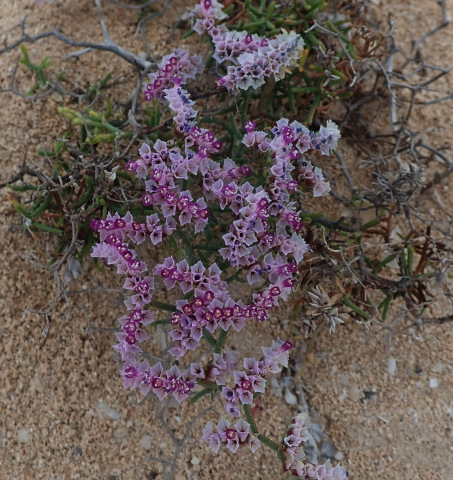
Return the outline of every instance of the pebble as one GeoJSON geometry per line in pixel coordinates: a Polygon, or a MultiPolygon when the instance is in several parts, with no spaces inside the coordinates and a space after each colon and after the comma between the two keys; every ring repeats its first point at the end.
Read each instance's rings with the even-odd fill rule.
{"type": "Polygon", "coordinates": [[[31,389],[36,391],[41,392],[44,390],[44,387],[39,376],[37,374],[35,377],[30,380],[30,385],[31,389]]]}
{"type": "Polygon", "coordinates": [[[349,375],[345,373],[339,373],[341,374],[337,375],[337,380],[341,386],[350,386],[349,375]]]}
{"type": "Polygon", "coordinates": [[[390,357],[389,359],[388,357],[388,367],[387,369],[389,374],[393,376],[395,374],[396,368],[396,361],[394,357],[390,357]]]}
{"type": "Polygon", "coordinates": [[[126,438],[128,432],[126,428],[119,428],[114,431],[114,437],[119,440],[126,438]]]}
{"type": "Polygon", "coordinates": [[[344,454],[342,452],[338,451],[335,454],[335,459],[338,461],[340,461],[344,459],[344,454]]]}
{"type": "Polygon", "coordinates": [[[440,362],[437,362],[432,369],[433,372],[436,373],[442,373],[444,365],[440,362]]]}
{"type": "Polygon", "coordinates": [[[191,462],[191,464],[195,466],[200,464],[200,460],[196,457],[192,457],[191,462]]]}
{"type": "Polygon", "coordinates": [[[436,388],[438,386],[438,382],[437,378],[430,378],[429,385],[430,383],[430,388],[436,388]]]}
{"type": "Polygon", "coordinates": [[[121,416],[119,412],[114,409],[101,400],[100,400],[98,404],[98,408],[100,413],[102,417],[107,418],[113,420],[119,420],[121,416]]]}
{"type": "Polygon", "coordinates": [[[150,450],[152,445],[151,441],[151,437],[148,435],[144,435],[140,440],[140,446],[146,450],[150,450]]]}
{"type": "Polygon", "coordinates": [[[353,387],[349,390],[348,395],[349,399],[355,402],[359,401],[363,396],[363,390],[360,389],[356,387],[353,387]]]}
{"type": "Polygon", "coordinates": [[[19,443],[27,443],[29,440],[31,436],[29,430],[24,428],[19,430],[17,438],[19,443]]]}
{"type": "Polygon", "coordinates": [[[288,389],[285,390],[284,400],[285,400],[287,404],[292,405],[297,405],[298,401],[296,395],[292,393],[292,392],[288,389]]]}

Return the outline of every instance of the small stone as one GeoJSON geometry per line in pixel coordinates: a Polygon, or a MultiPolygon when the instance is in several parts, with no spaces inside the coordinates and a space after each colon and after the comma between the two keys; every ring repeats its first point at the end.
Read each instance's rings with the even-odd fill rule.
{"type": "Polygon", "coordinates": [[[83,452],[81,448],[79,447],[74,447],[72,453],[72,454],[74,457],[77,456],[82,456],[83,452]]]}
{"type": "Polygon", "coordinates": [[[101,399],[98,404],[98,410],[101,418],[107,418],[113,420],[119,420],[121,416],[120,413],[105,403],[101,399]]]}
{"type": "Polygon", "coordinates": [[[371,399],[372,398],[376,395],[376,391],[374,390],[368,391],[364,390],[363,393],[364,395],[363,400],[371,399]]]}
{"type": "Polygon", "coordinates": [[[152,445],[151,442],[151,437],[148,435],[144,435],[140,440],[140,444],[142,448],[143,448],[146,450],[150,450],[152,445]]]}
{"type": "Polygon", "coordinates": [[[345,386],[349,386],[350,383],[349,379],[349,375],[345,373],[339,373],[341,374],[337,375],[337,380],[340,385],[345,386]]]}
{"type": "Polygon", "coordinates": [[[433,372],[436,373],[442,373],[444,365],[440,362],[437,362],[432,369],[433,372]]]}
{"type": "Polygon", "coordinates": [[[395,376],[396,366],[396,361],[394,357],[390,357],[389,359],[388,357],[388,367],[387,369],[389,374],[393,376],[394,374],[395,376]]]}
{"type": "Polygon", "coordinates": [[[295,396],[289,389],[286,389],[285,392],[284,398],[287,404],[292,405],[297,405],[298,401],[297,400],[296,394],[295,396]]]}
{"type": "Polygon", "coordinates": [[[353,387],[349,390],[348,395],[349,399],[355,402],[361,400],[361,399],[363,395],[363,391],[356,387],[353,387]]]}
{"type": "Polygon", "coordinates": [[[114,431],[114,437],[119,440],[126,438],[128,432],[126,428],[119,428],[114,431]]]}
{"type": "Polygon", "coordinates": [[[338,451],[335,454],[335,460],[340,461],[344,459],[344,454],[342,452],[338,451]]]}
{"type": "Polygon", "coordinates": [[[35,391],[42,392],[44,389],[43,385],[39,376],[37,374],[35,377],[30,380],[30,385],[31,389],[35,391]]]}
{"type": "Polygon", "coordinates": [[[430,388],[434,388],[438,387],[438,382],[437,378],[431,378],[429,382],[430,386],[430,388]]]}
{"type": "Polygon", "coordinates": [[[360,364],[358,363],[352,363],[350,366],[351,370],[355,372],[360,372],[361,368],[360,364]]]}
{"type": "Polygon", "coordinates": [[[196,457],[192,457],[191,462],[191,464],[195,466],[200,464],[200,460],[196,457]]]}
{"type": "Polygon", "coordinates": [[[60,103],[64,100],[63,96],[57,93],[58,92],[53,92],[50,96],[56,103],[60,103]]]}
{"type": "Polygon", "coordinates": [[[27,443],[29,440],[31,436],[29,430],[27,429],[20,429],[18,433],[18,442],[21,443],[27,443]]]}

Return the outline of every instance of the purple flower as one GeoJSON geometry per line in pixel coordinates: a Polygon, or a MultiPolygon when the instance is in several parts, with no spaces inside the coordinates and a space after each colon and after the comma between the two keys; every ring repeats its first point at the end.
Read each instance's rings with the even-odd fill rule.
{"type": "Polygon", "coordinates": [[[222,419],[218,424],[215,430],[214,429],[211,422],[208,422],[203,431],[202,439],[209,444],[210,447],[216,454],[221,447],[226,447],[234,453],[241,447],[247,445],[250,447],[253,453],[261,446],[259,440],[250,433],[250,425],[240,418],[232,427],[227,420],[222,419]]]}
{"type": "Polygon", "coordinates": [[[282,79],[290,69],[295,65],[304,46],[304,41],[299,35],[292,31],[288,33],[284,32],[269,40],[249,35],[244,32],[232,32],[226,31],[220,33],[218,37],[213,39],[216,50],[214,57],[220,62],[229,60],[234,64],[227,68],[227,75],[217,81],[218,87],[225,87],[229,90],[240,89],[257,88],[265,83],[267,77],[273,75],[276,80],[282,79]]]}
{"type": "MultiPolygon", "coordinates": [[[[272,308],[287,297],[295,285],[298,265],[310,249],[304,239],[304,228],[295,194],[308,189],[316,197],[328,192],[330,187],[321,170],[306,158],[310,151],[326,155],[336,146],[341,134],[331,121],[315,133],[298,122],[280,119],[270,132],[256,130],[256,123],[248,120],[244,126],[244,158],[261,163],[254,171],[241,159],[242,166],[222,154],[222,144],[213,132],[198,126],[195,105],[181,85],[201,69],[201,61],[180,49],[163,58],[146,91],[147,97],[165,100],[173,113],[175,135],[169,142],[158,139],[151,145],[141,144],[138,159],[127,162],[127,170],[142,179],[136,186],[145,185],[141,203],[146,207],[152,207],[153,213],[138,222],[129,211],[122,217],[116,213],[90,223],[99,236],[99,243],[93,248],[92,256],[116,266],[117,273],[125,276],[123,287],[131,292],[124,303],[129,312],[119,319],[118,343],[113,347],[122,356],[123,366],[120,372],[125,388],[139,389],[143,395],[154,394],[162,401],[171,394],[179,403],[190,396],[197,382],[220,389],[228,416],[240,418],[234,425],[223,419],[214,429],[210,423],[203,430],[203,438],[215,453],[223,446],[235,453],[241,446],[248,445],[254,453],[261,444],[250,432],[250,427],[241,417],[241,405],[252,405],[255,395],[265,392],[267,374],[280,372],[287,365],[291,343],[279,339],[265,349],[260,359],[244,358],[242,371],[238,371],[238,355],[232,352],[212,354],[212,362],[191,364],[182,374],[175,364],[165,371],[160,363],[151,367],[143,357],[142,343],[149,338],[145,327],[154,320],[147,307],[151,303],[155,277],[169,290],[175,288],[175,310],[169,318],[169,334],[173,343],[168,353],[176,359],[206,343],[202,338],[204,330],[213,334],[219,329],[240,331],[247,322],[261,322],[268,319],[272,308]],[[176,229],[184,231],[184,240],[178,239],[178,247],[189,240],[192,247],[198,247],[198,233],[217,224],[217,208],[229,226],[228,231],[209,230],[215,243],[224,241],[218,252],[233,270],[241,268],[249,283],[255,285],[248,304],[234,297],[225,277],[233,272],[221,270],[217,264],[205,260],[204,252],[194,249],[204,261],[176,260],[171,256],[149,268],[139,257],[132,245],[150,241],[152,245],[168,241],[176,229]],[[262,169],[267,181],[258,187],[253,173],[262,169]],[[246,150],[254,150],[253,157],[246,150]]],[[[217,0],[201,0],[192,14],[195,30],[210,34],[216,50],[215,57],[219,62],[227,62],[227,75],[219,82],[230,90],[259,86],[270,76],[280,80],[295,64],[304,42],[298,34],[284,32],[271,40],[241,32],[229,32],[226,26],[217,22],[225,16],[217,0]]],[[[302,417],[296,417],[283,439],[282,448],[289,459],[285,465],[293,474],[339,480],[347,474],[340,466],[304,464],[303,444],[309,437],[302,417]]]]}
{"type": "Polygon", "coordinates": [[[144,90],[144,94],[145,100],[149,101],[154,98],[162,101],[163,93],[164,89],[171,88],[176,78],[180,79],[180,84],[184,84],[190,78],[195,78],[195,76],[203,71],[203,67],[202,58],[198,56],[189,56],[189,52],[183,49],[178,48],[173,52],[163,57],[160,63],[158,72],[153,73],[149,75],[150,83],[145,85],[144,90]]]}

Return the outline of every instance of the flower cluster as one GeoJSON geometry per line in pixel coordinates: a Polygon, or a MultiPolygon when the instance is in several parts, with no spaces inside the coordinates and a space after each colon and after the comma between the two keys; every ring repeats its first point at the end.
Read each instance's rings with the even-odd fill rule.
{"type": "MultiPolygon", "coordinates": [[[[228,66],[226,75],[217,81],[217,86],[227,88],[228,90],[241,89],[246,90],[250,87],[257,88],[264,84],[267,78],[272,75],[276,80],[281,80],[296,64],[304,47],[304,41],[299,35],[292,31],[288,33],[284,31],[282,33],[273,38],[268,40],[264,38],[259,41],[260,45],[255,51],[246,51],[237,57],[230,57],[235,64],[228,66]]],[[[246,42],[249,37],[244,31],[243,42],[246,42]]],[[[222,41],[218,42],[214,40],[215,44],[219,42],[222,47],[223,45],[222,41]]]]}
{"type": "Polygon", "coordinates": [[[265,83],[267,77],[273,76],[277,80],[281,79],[295,66],[304,47],[304,42],[301,36],[292,31],[288,32],[284,31],[275,37],[270,39],[256,35],[251,35],[246,32],[229,31],[225,25],[216,25],[216,21],[224,19],[225,15],[222,11],[218,2],[214,0],[202,0],[190,13],[193,23],[193,29],[199,33],[207,33],[211,38],[215,48],[214,58],[220,63],[228,61],[233,64],[227,67],[227,74],[216,82],[219,87],[225,87],[229,90],[240,89],[246,90],[250,87],[257,88],[265,83]]]}
{"type": "MultiPolygon", "coordinates": [[[[181,84],[201,71],[201,61],[184,50],[176,50],[164,58],[145,90],[145,98],[164,100],[172,112],[174,125],[174,138],[141,145],[138,158],[127,162],[126,169],[137,176],[144,186],[141,202],[147,215],[139,221],[129,212],[122,216],[116,213],[91,222],[91,228],[99,234],[99,243],[93,247],[92,256],[117,267],[117,273],[125,276],[123,287],[130,293],[124,303],[129,312],[119,319],[118,343],[114,347],[123,360],[121,373],[124,389],[138,389],[144,395],[152,393],[162,400],[170,395],[180,402],[192,395],[195,388],[206,387],[201,393],[220,391],[228,415],[240,418],[233,426],[225,419],[214,428],[210,422],[203,431],[203,438],[216,454],[222,446],[234,452],[246,444],[255,452],[261,445],[248,412],[255,397],[265,391],[267,375],[287,366],[291,343],[278,339],[269,347],[262,347],[262,358],[244,358],[240,368],[238,356],[235,352],[217,353],[230,329],[240,332],[248,322],[262,322],[269,318],[270,311],[289,295],[294,287],[300,263],[311,248],[304,240],[304,226],[296,197],[304,186],[316,197],[327,193],[331,189],[321,170],[308,160],[308,153],[328,155],[341,137],[338,128],[330,121],[316,133],[296,121],[280,119],[271,130],[258,130],[254,122],[245,122],[242,141],[244,152],[236,162],[222,154],[223,145],[213,132],[198,125],[195,104],[181,84]],[[174,365],[165,370],[161,363],[150,366],[140,345],[149,338],[145,327],[155,321],[150,311],[155,285],[163,284],[167,290],[177,289],[175,303],[165,306],[171,313],[168,323],[172,343],[169,353],[173,358],[183,358],[188,352],[198,348],[204,339],[217,349],[208,364],[194,363],[180,369],[174,365]],[[187,258],[181,258],[178,252],[151,266],[141,260],[131,244],[140,245],[148,239],[154,246],[174,235],[184,247],[187,258]],[[239,273],[243,274],[251,288],[248,297],[236,298],[228,283],[239,273]],[[214,246],[197,244],[194,240],[200,233],[214,246]],[[215,262],[199,251],[214,251],[215,262]],[[241,419],[241,409],[252,425],[241,419]]],[[[287,67],[294,65],[303,43],[298,35],[284,32],[271,40],[230,30],[215,23],[225,17],[217,0],[203,0],[194,10],[194,30],[210,34],[216,49],[215,58],[220,62],[231,61],[227,76],[219,81],[229,89],[261,85],[270,74],[279,79],[285,75],[287,67]]],[[[282,449],[289,457],[286,467],[293,475],[340,480],[343,470],[329,465],[317,466],[306,463],[302,445],[308,435],[300,415],[288,430],[282,449]]]]}
{"type": "Polygon", "coordinates": [[[207,382],[215,383],[220,386],[226,383],[227,376],[232,374],[233,370],[238,366],[238,356],[237,352],[229,351],[224,354],[213,353],[213,361],[204,367],[199,363],[192,363],[190,368],[193,376],[198,379],[207,382]]]}
{"type": "Polygon", "coordinates": [[[190,56],[189,52],[183,49],[178,48],[171,53],[163,57],[158,66],[159,70],[149,75],[150,83],[146,84],[144,88],[144,94],[145,100],[149,101],[154,98],[160,101],[163,101],[163,94],[164,90],[173,86],[176,77],[183,85],[189,78],[195,78],[195,76],[203,71],[202,57],[196,55],[190,56]]]}
{"type": "Polygon", "coordinates": [[[197,33],[201,34],[212,29],[217,21],[225,19],[228,16],[222,11],[223,5],[216,0],[202,0],[195,6],[190,15],[194,21],[193,28],[197,33]]]}
{"type": "Polygon", "coordinates": [[[285,470],[296,470],[302,464],[306,457],[304,449],[302,444],[308,441],[311,437],[307,427],[305,426],[306,414],[301,413],[292,418],[291,423],[287,430],[286,435],[283,440],[283,449],[289,458],[285,463],[285,470]]]}
{"type": "Polygon", "coordinates": [[[196,383],[194,376],[187,370],[181,373],[177,367],[173,366],[165,372],[160,362],[151,367],[146,360],[138,364],[133,360],[130,362],[126,362],[120,372],[123,379],[123,388],[132,390],[138,387],[143,395],[147,395],[151,390],[161,401],[170,394],[180,403],[189,396],[196,383]]]}
{"type": "Polygon", "coordinates": [[[174,81],[175,88],[164,89],[166,101],[167,100],[169,107],[175,114],[173,118],[177,130],[182,133],[189,133],[195,125],[194,119],[198,113],[192,108],[194,104],[185,90],[178,88],[181,84],[181,80],[175,76],[174,81]]]}
{"type": "Polygon", "coordinates": [[[243,363],[244,371],[235,371],[233,374],[235,384],[233,388],[225,387],[222,388],[222,396],[226,401],[225,409],[233,417],[239,416],[239,405],[251,405],[253,402],[254,394],[265,392],[266,381],[264,377],[270,372],[277,373],[281,371],[281,366],[287,367],[289,350],[293,347],[290,342],[284,342],[278,339],[269,347],[262,347],[263,355],[262,359],[258,361],[254,358],[244,358],[243,363]]]}
{"type": "Polygon", "coordinates": [[[287,430],[286,435],[283,440],[283,446],[282,447],[288,458],[285,463],[285,469],[290,471],[292,476],[306,479],[327,480],[346,480],[348,473],[339,463],[334,467],[331,465],[329,460],[320,465],[315,465],[307,462],[305,452],[303,447],[303,443],[308,441],[311,437],[307,427],[305,426],[306,414],[301,413],[295,416],[287,430]]]}
{"type": "MultiPolygon", "coordinates": [[[[270,309],[286,298],[294,286],[297,266],[309,249],[302,236],[303,224],[291,196],[299,187],[291,172],[299,173],[298,162],[304,162],[305,178],[311,182],[318,179],[314,189],[314,196],[327,192],[330,186],[322,179],[322,175],[305,160],[305,153],[311,150],[327,154],[337,143],[339,136],[338,128],[330,122],[316,134],[297,122],[290,123],[285,119],[279,120],[271,133],[256,130],[253,122],[246,122],[243,142],[249,149],[258,151],[268,169],[267,184],[255,187],[245,179],[252,173],[250,167],[236,164],[228,157],[220,163],[210,158],[221,150],[221,144],[209,130],[199,128],[195,122],[196,113],[189,95],[176,81],[173,87],[164,91],[183,144],[183,149],[170,142],[157,140],[152,147],[144,143],[139,151],[140,159],[127,162],[127,169],[145,180],[145,193],[142,198],[143,205],[154,209],[154,213],[146,217],[145,222],[136,222],[130,212],[123,216],[109,214],[106,219],[94,220],[91,227],[99,232],[100,242],[93,250],[92,256],[105,259],[110,264],[116,264],[118,273],[128,276],[123,287],[132,292],[125,304],[130,310],[145,308],[150,303],[155,276],[161,277],[167,289],[179,286],[183,294],[194,293],[191,299],[176,300],[175,311],[170,320],[172,327],[170,334],[175,343],[169,352],[176,357],[182,357],[187,351],[198,348],[204,329],[213,334],[219,326],[224,332],[231,328],[240,331],[248,320],[266,321],[270,309]],[[241,267],[245,271],[249,285],[258,284],[260,290],[252,295],[252,302],[246,304],[231,297],[227,283],[221,280],[221,272],[216,263],[204,266],[201,261],[191,266],[185,259],[177,263],[172,256],[153,268],[152,275],[144,276],[148,268],[129,247],[127,240],[140,245],[148,236],[154,245],[171,235],[178,226],[192,225],[196,234],[205,230],[211,214],[207,201],[219,205],[222,210],[230,209],[234,216],[227,233],[222,236],[224,246],[219,249],[219,254],[233,267],[241,267]],[[201,197],[194,201],[191,191],[181,189],[181,180],[201,180],[201,197]]],[[[117,347],[129,362],[140,349],[139,344],[148,338],[139,324],[132,332],[132,326],[118,336],[121,345],[117,347]]]]}
{"type": "Polygon", "coordinates": [[[248,445],[253,453],[257,451],[260,447],[260,442],[250,431],[250,425],[242,419],[239,420],[235,423],[233,428],[227,420],[222,419],[214,430],[211,422],[208,422],[203,431],[202,439],[209,444],[211,450],[217,453],[221,447],[226,447],[234,453],[242,446],[248,445]]]}
{"type": "Polygon", "coordinates": [[[107,219],[91,221],[91,227],[95,230],[99,231],[102,241],[93,248],[92,256],[107,260],[107,264],[117,264],[117,273],[127,275],[123,288],[132,292],[124,304],[131,312],[119,319],[121,331],[116,334],[118,343],[113,347],[121,356],[124,363],[121,372],[123,379],[124,388],[134,389],[138,387],[145,396],[150,390],[161,400],[171,393],[179,403],[188,397],[196,383],[195,377],[191,374],[189,369],[181,373],[175,365],[164,373],[163,369],[160,363],[150,367],[146,360],[137,365],[136,356],[143,352],[139,344],[150,338],[143,328],[154,321],[151,313],[147,308],[151,300],[151,292],[154,288],[154,278],[142,275],[148,270],[147,265],[139,260],[134,250],[129,249],[128,244],[124,242],[126,236],[139,243],[143,241],[143,235],[136,237],[137,231],[146,232],[146,226],[133,221],[132,217],[129,213],[121,219],[117,213],[113,217],[109,214],[107,219]]]}

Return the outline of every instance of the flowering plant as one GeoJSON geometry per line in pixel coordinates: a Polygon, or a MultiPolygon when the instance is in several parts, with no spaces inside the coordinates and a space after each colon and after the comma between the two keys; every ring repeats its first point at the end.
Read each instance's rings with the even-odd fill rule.
{"type": "MultiPolygon", "coordinates": [[[[52,256],[54,274],[66,264],[65,281],[56,299],[46,312],[45,338],[50,328],[50,311],[72,275],[78,276],[79,261],[100,236],[92,256],[116,265],[125,280],[127,314],[120,318],[115,348],[122,359],[121,374],[125,387],[165,401],[167,397],[192,403],[205,396],[218,397],[227,418],[205,426],[202,438],[215,453],[224,447],[234,452],[246,444],[253,452],[264,445],[276,451],[284,470],[300,478],[343,478],[348,475],[341,466],[315,465],[304,454],[309,435],[303,415],[296,416],[279,444],[261,434],[253,417],[253,405],[269,383],[269,377],[287,366],[291,342],[278,339],[262,349],[261,357],[225,348],[228,332],[239,332],[250,323],[272,320],[274,307],[287,300],[301,271],[313,269],[311,246],[318,256],[315,275],[303,276],[304,287],[322,274],[334,278],[340,293],[326,291],[321,283],[295,302],[291,322],[304,309],[302,320],[306,335],[322,319],[332,332],[337,325],[354,320],[342,310],[343,304],[368,328],[377,309],[385,322],[392,301],[403,297],[408,313],[416,318],[445,286],[447,260],[438,255],[449,247],[431,237],[431,222],[422,236],[410,224],[410,200],[425,180],[424,168],[432,161],[419,152],[426,149],[448,163],[436,149],[414,140],[415,133],[407,129],[408,117],[400,122],[393,121],[399,116],[394,88],[414,90],[414,86],[401,83],[404,75],[382,67],[393,62],[375,62],[380,68],[365,68],[365,59],[380,58],[384,43],[361,22],[350,22],[329,12],[314,18],[328,3],[317,0],[298,2],[225,2],[225,8],[216,0],[201,0],[187,16],[193,28],[209,46],[204,58],[179,48],[164,57],[144,88],[144,99],[153,103],[143,116],[135,94],[125,121],[102,93],[112,74],[87,90],[67,91],[61,82],[64,70],[54,80],[47,74],[48,58],[35,65],[24,45],[52,35],[70,45],[86,47],[74,57],[92,50],[111,51],[145,73],[153,66],[149,59],[126,51],[109,38],[99,0],[95,1],[105,38],[102,44],[73,41],[56,30],[31,36],[25,33],[25,19],[21,22],[22,38],[2,49],[2,53],[21,45],[21,63],[39,79],[25,95],[15,88],[15,67],[7,91],[35,100],[54,93],[92,102],[82,113],[62,105],[58,111],[80,129],[80,142],[70,146],[67,134],[59,139],[54,150],[38,150],[38,154],[56,166],[50,176],[28,167],[3,184],[15,192],[32,192],[25,205],[12,195],[11,202],[31,234],[38,229],[58,235],[60,244],[52,256]],[[332,197],[353,208],[358,200],[366,200],[376,207],[376,217],[368,222],[335,220],[304,211],[304,195],[322,196],[331,190],[318,162],[323,155],[329,155],[339,140],[339,130],[333,122],[313,128],[315,113],[326,115],[335,100],[358,93],[340,122],[353,131],[351,114],[375,96],[379,78],[390,92],[394,145],[411,145],[382,154],[378,144],[379,158],[395,158],[400,169],[396,177],[375,171],[377,191],[359,191],[338,152],[334,152],[351,193],[350,199],[332,190],[332,197]],[[173,340],[166,359],[151,365],[145,347],[151,328],[164,328],[173,340]],[[411,232],[392,244],[392,218],[403,209],[411,232]],[[192,99],[209,97],[230,104],[203,117],[192,99]],[[150,241],[158,256],[166,247],[169,253],[152,264],[144,260],[140,245],[150,241]],[[368,257],[364,238],[378,235],[386,245],[368,257]],[[97,144],[115,142],[115,154],[110,156],[95,150],[97,144]],[[365,289],[379,290],[384,295],[376,310],[365,289]],[[311,226],[325,226],[329,231],[322,245],[311,226]],[[206,70],[217,77],[216,81],[190,82],[206,70]],[[155,300],[162,284],[169,291],[167,304],[155,300]],[[371,73],[376,80],[369,95],[362,80],[371,73]],[[401,167],[400,154],[410,154],[415,163],[401,167]],[[19,184],[25,174],[35,177],[41,184],[19,184]],[[136,158],[129,153],[138,140],[144,141],[136,158]],[[158,308],[171,312],[170,318],[155,319],[158,308]],[[233,288],[236,281],[249,284],[239,292],[233,288]],[[160,121],[169,106],[173,120],[160,121]],[[389,278],[397,263],[399,282],[389,278]],[[425,282],[435,276],[436,282],[431,290],[425,282]],[[121,160],[127,159],[126,173],[119,168],[121,160]],[[139,191],[142,205],[133,205],[139,191]],[[100,102],[106,102],[106,111],[98,110],[100,102]],[[209,130],[201,126],[207,123],[216,125],[209,130]],[[123,139],[131,140],[123,151],[123,139]],[[211,84],[211,91],[198,87],[211,84]],[[35,221],[40,215],[47,223],[35,221]]],[[[437,176],[420,191],[434,187],[442,176],[437,176]]],[[[445,323],[447,316],[429,322],[445,323]]],[[[422,93],[425,82],[415,89],[422,93]]],[[[235,341],[230,333],[228,347],[235,341]]],[[[142,88],[140,76],[136,93],[142,88]]]]}
{"type": "MultiPolygon", "coordinates": [[[[142,223],[129,212],[122,216],[116,213],[91,222],[92,229],[98,232],[100,241],[94,247],[91,255],[117,267],[117,273],[125,276],[124,288],[131,292],[125,302],[128,313],[119,319],[121,330],[116,335],[118,342],[114,347],[124,361],[121,371],[125,389],[139,389],[144,396],[152,392],[161,401],[171,394],[179,403],[188,398],[194,401],[209,393],[220,393],[226,414],[238,420],[233,424],[223,418],[215,428],[208,422],[202,437],[215,453],[223,446],[234,452],[246,444],[255,452],[263,443],[276,450],[285,468],[297,476],[341,479],[346,475],[343,469],[311,465],[305,462],[300,445],[306,434],[299,417],[280,445],[260,434],[253,419],[250,407],[257,396],[265,393],[267,376],[287,366],[291,342],[278,339],[269,347],[262,347],[262,358],[243,358],[241,370],[237,351],[222,352],[229,329],[240,332],[248,323],[268,321],[273,308],[286,299],[295,285],[299,265],[310,249],[304,238],[304,227],[296,200],[303,192],[310,192],[316,197],[327,193],[330,188],[319,167],[313,165],[307,154],[328,155],[336,146],[341,134],[332,121],[315,132],[297,121],[282,118],[270,129],[258,129],[256,122],[247,120],[242,127],[241,157],[234,160],[226,155],[223,145],[214,132],[200,127],[194,102],[182,85],[202,71],[201,59],[180,48],[162,59],[159,72],[152,74],[144,93],[146,100],[155,99],[166,104],[172,112],[174,135],[171,140],[158,139],[152,144],[142,143],[138,159],[128,161],[125,168],[144,182],[142,205],[150,211],[142,223]],[[182,371],[175,365],[165,370],[161,363],[150,365],[143,357],[142,345],[149,337],[145,326],[156,322],[149,308],[157,305],[152,294],[159,282],[168,290],[178,288],[177,300],[164,308],[172,312],[167,322],[173,342],[168,354],[179,360],[191,351],[208,346],[213,358],[206,364],[190,361],[182,371]],[[153,266],[148,265],[132,247],[148,240],[154,245],[170,241],[176,235],[182,248],[153,266]],[[240,299],[233,294],[230,286],[241,274],[246,279],[251,291],[240,299]]],[[[217,84],[230,90],[261,86],[271,74],[277,81],[296,60],[303,42],[299,35],[283,33],[270,41],[256,36],[234,34],[214,23],[224,16],[216,0],[204,0],[193,10],[194,30],[211,35],[216,51],[214,58],[221,62],[227,59],[234,64],[217,84]]]]}

